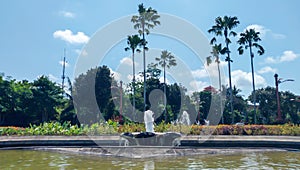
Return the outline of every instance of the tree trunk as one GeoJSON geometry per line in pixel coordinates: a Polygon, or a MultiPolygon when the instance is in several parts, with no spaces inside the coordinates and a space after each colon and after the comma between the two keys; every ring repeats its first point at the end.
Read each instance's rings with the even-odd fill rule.
{"type": "Polygon", "coordinates": [[[144,90],[143,94],[144,98],[144,113],[146,110],[146,66],[145,51],[145,39],[144,28],[144,24],[142,24],[143,40],[143,69],[144,73],[143,71],[144,75],[143,74],[144,78],[144,90]]]}
{"type": "Polygon", "coordinates": [[[132,81],[133,85],[133,119],[136,120],[135,105],[135,66],[134,53],[134,49],[132,54],[133,68],[133,83],[132,81]]]}
{"type": "Polygon", "coordinates": [[[251,63],[252,75],[252,79],[253,93],[253,97],[254,113],[254,121],[255,125],[257,123],[256,110],[256,97],[255,86],[254,71],[254,66],[253,62],[254,54],[252,52],[252,48],[251,44],[249,44],[250,50],[251,63]]]}
{"type": "MultiPolygon", "coordinates": [[[[229,86],[230,90],[229,88],[230,94],[230,108],[232,116],[232,125],[234,122],[234,116],[233,101],[232,89],[231,74],[231,67],[230,63],[231,61],[230,56],[229,52],[230,53],[228,46],[228,43],[226,43],[227,51],[228,68],[229,74],[229,86]]],[[[227,37],[224,38],[227,39],[227,37]]]]}
{"type": "Polygon", "coordinates": [[[166,93],[166,82],[165,67],[165,60],[164,63],[164,105],[165,119],[165,124],[167,121],[167,115],[166,100],[166,96],[167,98],[166,93]]]}

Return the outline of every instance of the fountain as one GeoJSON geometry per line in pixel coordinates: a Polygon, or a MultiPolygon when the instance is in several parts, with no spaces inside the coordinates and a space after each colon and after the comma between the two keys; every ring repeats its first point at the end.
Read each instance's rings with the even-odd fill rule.
{"type": "Polygon", "coordinates": [[[153,111],[149,110],[146,110],[144,114],[144,120],[146,131],[147,132],[128,133],[130,132],[123,133],[122,132],[121,137],[126,139],[128,142],[126,143],[130,146],[138,145],[141,146],[171,146],[180,145],[178,140],[175,139],[182,137],[181,136],[181,134],[173,132],[159,133],[154,132],[154,120],[153,115],[154,115],[153,111]]]}

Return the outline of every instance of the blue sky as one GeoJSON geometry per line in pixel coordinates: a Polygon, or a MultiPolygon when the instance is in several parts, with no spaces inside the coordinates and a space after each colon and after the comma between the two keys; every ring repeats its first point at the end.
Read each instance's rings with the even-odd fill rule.
{"type": "MultiPolygon", "coordinates": [[[[61,64],[64,48],[66,49],[68,65],[66,75],[73,79],[74,72],[80,53],[97,32],[112,22],[126,16],[130,16],[137,13],[137,5],[143,2],[146,7],[150,6],[160,13],[175,16],[193,25],[209,39],[213,36],[206,32],[214,23],[214,19],[218,16],[237,16],[240,22],[239,26],[234,30],[238,33],[243,31],[249,26],[254,27],[261,32],[262,44],[267,52],[261,56],[254,55],[257,88],[269,86],[274,86],[274,73],[278,73],[280,77],[286,79],[291,78],[296,81],[280,84],[280,90],[289,91],[299,95],[300,91],[299,83],[300,79],[299,69],[300,59],[300,33],[300,14],[298,10],[300,2],[296,0],[266,0],[262,1],[256,0],[250,1],[230,0],[224,1],[220,0],[212,1],[184,0],[164,0],[138,1],[134,0],[88,1],[58,0],[45,1],[31,0],[22,1],[18,0],[2,0],[0,4],[0,35],[1,39],[0,44],[1,49],[0,58],[0,71],[18,80],[26,79],[33,80],[42,75],[48,75],[53,81],[61,82],[61,76],[62,68],[61,64]]],[[[193,63],[193,52],[179,41],[155,34],[148,36],[149,48],[154,49],[153,55],[158,55],[161,48],[169,50],[183,62],[194,77],[194,82],[177,82],[192,88],[190,90],[200,89],[212,83],[206,73],[208,68],[204,62],[193,63]]],[[[247,51],[240,57],[236,51],[237,47],[234,42],[230,47],[231,51],[233,83],[247,96],[251,90],[251,77],[250,58],[247,51]]],[[[122,79],[130,79],[130,71],[125,76],[122,67],[126,65],[130,66],[130,52],[125,52],[126,42],[126,36],[109,49],[102,64],[106,64],[112,68],[116,76],[122,73],[122,79]]],[[[225,76],[223,83],[227,85],[227,63],[221,63],[225,76]]],[[[180,68],[171,68],[168,78],[168,82],[176,82],[172,77],[172,70],[180,70],[180,68]]],[[[141,56],[137,55],[137,71],[141,71],[141,56]]],[[[224,60],[224,56],[220,57],[224,60]]]]}

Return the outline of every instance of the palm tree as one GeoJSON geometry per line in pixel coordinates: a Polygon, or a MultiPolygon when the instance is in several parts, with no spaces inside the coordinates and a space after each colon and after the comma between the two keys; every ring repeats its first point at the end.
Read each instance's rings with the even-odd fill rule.
{"type": "MultiPolygon", "coordinates": [[[[235,36],[238,34],[235,32],[231,30],[236,27],[239,23],[239,22],[236,16],[232,17],[224,16],[223,18],[219,16],[215,20],[215,25],[213,25],[211,29],[208,30],[209,33],[212,33],[216,35],[217,36],[224,36],[226,47],[225,46],[223,50],[225,50],[227,54],[227,56],[225,60],[226,61],[228,62],[229,82],[230,94],[230,106],[232,117],[232,123],[234,123],[233,100],[232,92],[231,73],[231,69],[230,62],[232,62],[230,55],[229,45],[231,42],[229,38],[231,36],[235,36]]],[[[213,37],[210,43],[213,44],[217,41],[216,37],[213,37]]]]}
{"type": "Polygon", "coordinates": [[[125,51],[131,50],[132,52],[133,71],[133,77],[132,81],[133,89],[133,113],[135,116],[135,62],[134,57],[135,51],[140,52],[139,48],[137,47],[141,45],[141,40],[138,35],[131,35],[133,36],[128,36],[127,41],[127,45],[129,46],[125,48],[125,51]]]}
{"type": "Polygon", "coordinates": [[[175,58],[171,53],[166,50],[164,50],[163,52],[162,50],[161,56],[154,59],[159,62],[157,63],[163,68],[164,80],[164,92],[165,96],[164,101],[165,117],[165,121],[167,121],[166,103],[166,67],[169,68],[173,66],[176,66],[177,64],[175,58]]]}
{"type": "Polygon", "coordinates": [[[220,108],[221,106],[220,110],[222,117],[222,123],[224,123],[224,121],[222,111],[222,87],[221,82],[220,67],[219,68],[220,63],[220,59],[219,55],[221,54],[225,54],[225,52],[226,52],[224,48],[222,50],[222,46],[220,43],[219,45],[215,44],[216,45],[212,46],[212,53],[211,51],[212,56],[208,56],[206,59],[207,64],[208,66],[212,63],[212,59],[214,56],[215,60],[215,63],[217,63],[218,74],[219,82],[220,99],[220,108]]]}
{"type": "Polygon", "coordinates": [[[138,29],[138,32],[141,36],[142,34],[142,43],[141,41],[143,48],[143,66],[144,72],[143,70],[144,82],[144,112],[146,108],[146,67],[145,54],[145,50],[147,50],[146,43],[147,45],[147,41],[145,39],[145,33],[148,35],[150,33],[149,29],[153,29],[155,26],[160,25],[160,21],[158,21],[158,20],[160,16],[156,13],[158,12],[150,7],[146,9],[143,5],[144,4],[140,4],[139,3],[138,8],[139,15],[136,15],[132,16],[131,22],[134,23],[134,29],[138,29]]]}
{"type": "Polygon", "coordinates": [[[254,29],[250,29],[240,34],[240,39],[237,41],[240,46],[238,49],[240,55],[242,55],[244,53],[244,49],[245,49],[249,48],[251,61],[252,77],[253,95],[254,113],[254,121],[256,124],[256,102],[255,87],[254,72],[254,68],[253,61],[254,55],[252,51],[252,47],[254,47],[258,49],[257,53],[260,55],[263,55],[264,53],[264,49],[260,44],[259,46],[258,41],[262,41],[261,40],[259,36],[260,33],[255,31],[254,29]]]}

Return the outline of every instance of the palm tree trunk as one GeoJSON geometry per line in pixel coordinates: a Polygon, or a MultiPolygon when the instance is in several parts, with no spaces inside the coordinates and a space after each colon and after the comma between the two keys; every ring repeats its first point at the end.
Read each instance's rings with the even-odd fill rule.
{"type": "MultiPolygon", "coordinates": [[[[230,109],[232,116],[232,125],[234,122],[234,117],[233,104],[233,100],[232,89],[231,74],[231,67],[230,63],[231,61],[230,56],[229,52],[230,53],[228,46],[228,43],[226,43],[227,51],[228,68],[229,74],[229,84],[230,88],[229,86],[230,90],[229,88],[230,94],[230,109]]],[[[224,38],[227,39],[227,37],[224,38]]]]}
{"type": "Polygon", "coordinates": [[[146,66],[145,51],[145,39],[144,28],[144,24],[142,24],[143,36],[143,68],[144,84],[144,90],[143,94],[144,100],[144,113],[146,110],[146,66]]]}
{"type": "Polygon", "coordinates": [[[254,71],[254,66],[253,62],[254,54],[252,53],[252,49],[251,44],[249,44],[250,50],[251,63],[252,75],[252,80],[253,92],[253,96],[254,112],[254,121],[255,125],[257,123],[256,110],[256,99],[255,86],[254,71]]]}
{"type": "Polygon", "coordinates": [[[222,120],[222,124],[224,124],[223,112],[222,107],[222,91],[221,82],[221,78],[219,64],[219,58],[218,60],[217,66],[218,70],[219,82],[220,98],[220,113],[222,117],[221,122],[222,120]]]}
{"type": "Polygon", "coordinates": [[[167,121],[167,116],[166,101],[166,82],[165,67],[165,60],[164,62],[164,105],[165,119],[165,124],[167,121]]]}
{"type": "Polygon", "coordinates": [[[134,120],[136,120],[135,107],[135,65],[134,54],[134,50],[132,51],[133,53],[132,54],[133,68],[133,112],[134,120]]]}

